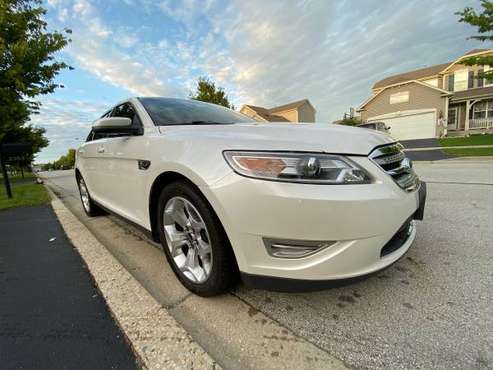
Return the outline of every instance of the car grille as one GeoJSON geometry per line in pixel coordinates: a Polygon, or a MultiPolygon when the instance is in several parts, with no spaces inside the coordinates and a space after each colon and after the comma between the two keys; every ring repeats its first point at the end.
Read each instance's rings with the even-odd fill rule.
{"type": "Polygon", "coordinates": [[[415,191],[419,186],[419,179],[412,167],[412,163],[410,159],[406,157],[403,151],[403,145],[396,143],[376,148],[369,155],[370,159],[386,172],[401,188],[407,191],[415,191]]]}

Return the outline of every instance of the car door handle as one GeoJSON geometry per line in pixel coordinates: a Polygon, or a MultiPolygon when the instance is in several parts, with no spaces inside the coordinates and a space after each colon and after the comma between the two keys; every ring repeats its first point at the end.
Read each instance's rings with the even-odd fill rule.
{"type": "Polygon", "coordinates": [[[104,153],[105,152],[105,148],[103,147],[99,147],[97,150],[98,153],[104,153]]]}
{"type": "Polygon", "coordinates": [[[78,152],[79,154],[83,154],[85,151],[83,149],[79,149],[78,152]]]}

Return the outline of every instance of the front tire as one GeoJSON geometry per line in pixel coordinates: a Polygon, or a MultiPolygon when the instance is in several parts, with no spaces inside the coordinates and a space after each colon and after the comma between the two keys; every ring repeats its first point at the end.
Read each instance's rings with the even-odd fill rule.
{"type": "Polygon", "coordinates": [[[222,226],[211,206],[194,186],[184,181],[177,181],[166,186],[162,189],[159,199],[157,214],[159,229],[160,240],[167,258],[176,276],[187,289],[200,296],[212,296],[225,292],[238,281],[238,270],[235,258],[228,239],[222,226]]]}

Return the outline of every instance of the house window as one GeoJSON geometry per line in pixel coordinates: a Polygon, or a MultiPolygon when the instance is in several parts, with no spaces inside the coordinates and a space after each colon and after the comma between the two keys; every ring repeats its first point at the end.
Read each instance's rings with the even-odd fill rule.
{"type": "MultiPolygon", "coordinates": [[[[478,78],[477,81],[477,87],[483,87],[484,83],[483,85],[484,79],[482,78],[478,78]]],[[[485,70],[482,69],[478,70],[478,76],[481,76],[484,71],[485,70]]]]}
{"type": "Polygon", "coordinates": [[[472,118],[475,119],[489,118],[493,118],[493,100],[486,100],[488,101],[483,101],[476,103],[473,105],[472,114],[472,118]]]}
{"type": "MultiPolygon", "coordinates": [[[[493,79],[487,79],[485,78],[483,79],[484,81],[483,85],[485,86],[489,86],[493,85],[493,79]]],[[[486,72],[491,70],[492,68],[489,66],[484,66],[484,70],[482,71],[486,72]]]]}
{"type": "Polygon", "coordinates": [[[457,128],[458,116],[458,107],[452,107],[448,109],[448,117],[447,128],[450,129],[455,129],[457,128]]]}
{"type": "Polygon", "coordinates": [[[462,70],[458,70],[454,72],[454,91],[459,91],[466,90],[468,86],[468,72],[467,68],[462,70]]]}
{"type": "Polygon", "coordinates": [[[468,88],[473,88],[474,86],[474,71],[469,71],[468,82],[468,88]]]}
{"type": "Polygon", "coordinates": [[[390,99],[389,103],[392,104],[405,103],[409,101],[409,91],[404,91],[402,92],[398,92],[390,95],[390,99]]]}
{"type": "Polygon", "coordinates": [[[452,74],[447,76],[447,90],[450,91],[454,91],[454,75],[452,74]]]}

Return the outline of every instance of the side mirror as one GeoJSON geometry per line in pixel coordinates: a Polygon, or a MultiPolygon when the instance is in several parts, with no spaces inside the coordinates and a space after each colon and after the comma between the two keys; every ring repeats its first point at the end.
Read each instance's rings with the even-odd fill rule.
{"type": "Polygon", "coordinates": [[[124,131],[131,128],[132,122],[130,118],[122,117],[108,117],[106,118],[102,118],[95,121],[92,126],[93,131],[101,132],[104,131],[124,131]]]}
{"type": "Polygon", "coordinates": [[[125,117],[109,117],[107,118],[102,118],[97,120],[93,123],[92,128],[93,132],[112,133],[119,135],[139,135],[143,134],[142,126],[137,127],[132,124],[132,119],[125,117]]]}

